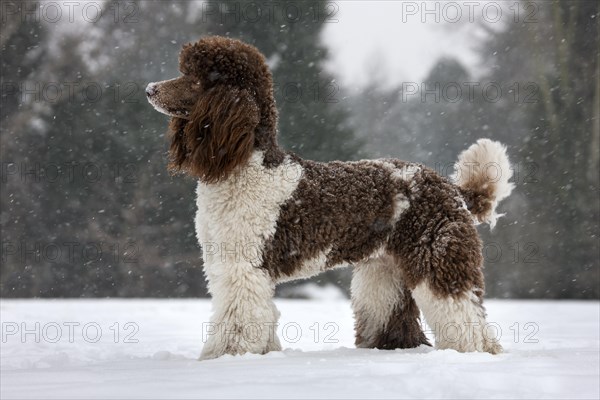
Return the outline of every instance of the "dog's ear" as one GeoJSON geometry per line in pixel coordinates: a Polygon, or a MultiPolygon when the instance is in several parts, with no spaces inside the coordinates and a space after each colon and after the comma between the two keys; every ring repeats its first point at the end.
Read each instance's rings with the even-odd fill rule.
{"type": "Polygon", "coordinates": [[[191,113],[187,123],[183,123],[174,118],[171,124],[171,169],[190,173],[206,183],[214,183],[226,178],[238,166],[248,161],[254,148],[255,130],[259,122],[259,109],[249,92],[223,85],[218,85],[208,90],[200,96],[191,113]]]}
{"type": "Polygon", "coordinates": [[[169,137],[170,141],[169,156],[169,169],[174,172],[178,172],[184,170],[185,166],[185,162],[188,152],[185,137],[185,127],[189,120],[177,117],[172,117],[169,126],[169,137]]]}

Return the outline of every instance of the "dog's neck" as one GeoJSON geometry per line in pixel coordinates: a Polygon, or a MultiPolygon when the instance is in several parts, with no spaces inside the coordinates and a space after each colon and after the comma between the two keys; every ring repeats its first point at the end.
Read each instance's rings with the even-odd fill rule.
{"type": "Polygon", "coordinates": [[[295,157],[285,153],[280,147],[274,147],[267,151],[255,149],[247,162],[236,167],[226,178],[215,183],[205,183],[200,180],[200,186],[205,188],[213,193],[229,194],[223,198],[244,196],[251,186],[264,185],[273,188],[274,183],[277,186],[284,182],[281,180],[295,182],[301,175],[302,168],[295,157]],[[276,163],[267,157],[275,157],[282,159],[276,163]]]}
{"type": "Polygon", "coordinates": [[[260,123],[256,130],[255,137],[255,151],[261,152],[263,155],[263,159],[262,164],[266,167],[271,168],[276,167],[281,164],[284,160],[286,153],[279,145],[277,139],[277,116],[275,115],[274,117],[266,118],[260,123]]]}

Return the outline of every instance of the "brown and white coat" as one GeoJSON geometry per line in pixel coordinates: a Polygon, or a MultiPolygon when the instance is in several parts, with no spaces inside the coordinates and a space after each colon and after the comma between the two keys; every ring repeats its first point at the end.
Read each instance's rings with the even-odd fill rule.
{"type": "Polygon", "coordinates": [[[200,358],[214,358],[224,354],[263,353],[282,348],[274,331],[279,314],[272,300],[276,283],[312,276],[335,266],[353,265],[352,304],[356,319],[356,346],[386,349],[414,347],[428,343],[419,323],[419,309],[433,330],[438,348],[496,353],[502,350],[497,342],[486,336],[486,316],[482,303],[484,290],[482,246],[475,227],[477,222],[495,223],[495,206],[512,191],[510,167],[504,146],[483,138],[460,155],[454,181],[444,178],[422,165],[390,159],[321,163],[302,159],[277,146],[277,114],[272,89],[272,79],[263,56],[252,46],[228,38],[210,37],[184,47],[180,59],[182,77],[148,85],[148,99],[158,110],[171,115],[171,168],[198,177],[196,227],[198,239],[203,249],[204,267],[214,305],[213,328],[200,358]],[[490,165],[495,167],[495,175],[489,178],[490,165]],[[448,334],[448,326],[460,328],[448,334]]]}

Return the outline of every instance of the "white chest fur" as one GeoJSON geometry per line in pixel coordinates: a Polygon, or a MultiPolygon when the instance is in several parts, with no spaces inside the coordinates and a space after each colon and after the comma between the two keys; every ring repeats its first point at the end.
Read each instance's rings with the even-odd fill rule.
{"type": "Polygon", "coordinates": [[[205,268],[208,275],[215,273],[219,274],[220,266],[227,264],[227,268],[232,268],[237,265],[244,267],[259,267],[262,263],[262,251],[265,241],[274,234],[281,206],[289,198],[297,187],[303,171],[301,166],[287,158],[276,168],[267,168],[262,165],[264,153],[257,151],[252,156],[248,164],[233,173],[226,181],[207,185],[199,182],[197,189],[197,210],[195,222],[197,237],[202,248],[205,268]]]}

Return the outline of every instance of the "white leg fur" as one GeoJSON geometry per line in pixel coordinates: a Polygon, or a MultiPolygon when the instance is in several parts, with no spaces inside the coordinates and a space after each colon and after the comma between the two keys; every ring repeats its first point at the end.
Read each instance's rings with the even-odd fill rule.
{"type": "Polygon", "coordinates": [[[201,359],[215,358],[224,354],[263,353],[281,348],[274,331],[279,315],[272,300],[275,284],[266,271],[261,268],[264,243],[275,233],[276,222],[282,205],[293,194],[302,174],[302,168],[288,159],[275,169],[267,169],[262,166],[262,152],[255,152],[248,165],[236,172],[224,182],[208,185],[198,184],[197,195],[196,233],[203,250],[204,268],[208,283],[209,291],[213,297],[213,315],[207,330],[208,338],[201,355],[201,359]]]}
{"type": "Polygon", "coordinates": [[[242,354],[247,352],[260,354],[281,349],[279,341],[276,335],[276,325],[279,317],[279,313],[271,299],[274,291],[274,286],[270,278],[265,272],[261,273],[252,267],[246,269],[238,267],[234,274],[224,274],[210,282],[210,290],[213,295],[213,315],[207,330],[207,340],[202,351],[200,359],[209,359],[218,357],[224,354],[242,354]]]}
{"type": "Polygon", "coordinates": [[[431,291],[426,283],[420,283],[412,292],[413,297],[421,310],[429,327],[434,331],[436,347],[440,349],[452,349],[462,352],[470,352],[477,351],[495,354],[502,352],[502,348],[495,339],[492,332],[487,333],[487,326],[485,311],[481,305],[478,297],[473,293],[469,293],[457,298],[450,297],[444,298],[439,298],[431,291]]]}
{"type": "Polygon", "coordinates": [[[356,317],[356,324],[362,326],[360,333],[364,340],[361,346],[367,347],[384,328],[390,319],[396,305],[402,301],[403,287],[400,271],[388,255],[379,255],[357,264],[353,272],[351,287],[352,307],[356,317]]]}

